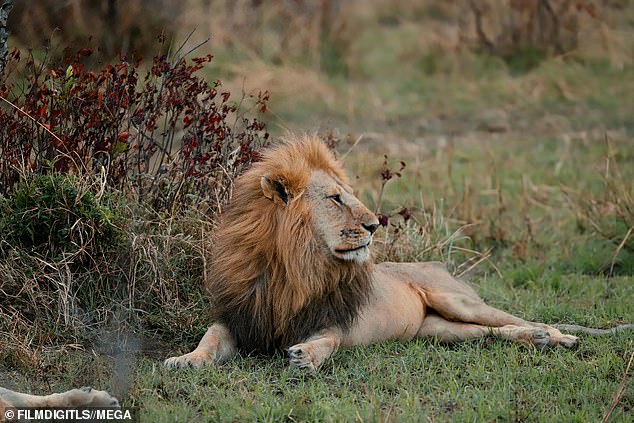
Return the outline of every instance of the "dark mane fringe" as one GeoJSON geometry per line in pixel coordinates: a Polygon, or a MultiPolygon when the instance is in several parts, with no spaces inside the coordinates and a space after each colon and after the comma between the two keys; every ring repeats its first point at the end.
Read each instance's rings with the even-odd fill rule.
{"type": "Polygon", "coordinates": [[[265,153],[264,159],[237,180],[231,204],[222,216],[215,236],[211,270],[206,284],[212,295],[214,321],[226,324],[237,340],[238,347],[247,352],[270,353],[303,341],[317,331],[334,326],[347,331],[358,316],[361,307],[367,302],[371,287],[372,264],[338,261],[326,254],[312,231],[312,215],[301,196],[307,185],[312,170],[323,170],[344,181],[348,178],[329,150],[317,139],[306,136],[291,140],[265,153]],[[260,181],[263,175],[283,177],[287,181],[289,193],[292,199],[283,209],[263,196],[260,181]]]}

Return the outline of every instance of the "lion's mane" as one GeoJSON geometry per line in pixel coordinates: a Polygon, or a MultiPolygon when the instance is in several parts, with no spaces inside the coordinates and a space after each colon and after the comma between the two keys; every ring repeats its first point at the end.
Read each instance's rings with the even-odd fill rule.
{"type": "Polygon", "coordinates": [[[357,317],[360,309],[366,302],[371,289],[371,263],[362,264],[337,260],[330,256],[326,247],[319,242],[313,228],[312,212],[301,197],[307,186],[312,170],[323,170],[344,181],[348,181],[342,167],[325,145],[313,137],[306,136],[288,140],[264,153],[263,159],[237,179],[231,203],[222,215],[215,235],[210,272],[206,284],[213,299],[213,321],[224,323],[235,337],[238,348],[248,352],[271,353],[303,341],[316,331],[335,326],[347,331],[357,317]],[[262,176],[284,181],[289,197],[288,205],[283,206],[268,199],[262,194],[261,181],[262,176]]]}

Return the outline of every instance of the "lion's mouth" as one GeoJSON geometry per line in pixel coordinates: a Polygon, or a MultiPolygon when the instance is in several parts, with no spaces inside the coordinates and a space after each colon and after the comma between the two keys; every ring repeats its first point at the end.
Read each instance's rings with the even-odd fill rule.
{"type": "Polygon", "coordinates": [[[348,261],[352,261],[362,263],[370,258],[370,253],[369,248],[370,242],[357,247],[351,248],[337,248],[333,250],[334,256],[341,260],[348,261]]]}
{"type": "Polygon", "coordinates": [[[359,251],[369,247],[370,243],[368,243],[358,247],[347,249],[335,249],[335,252],[341,254],[349,253],[352,252],[359,251]]]}

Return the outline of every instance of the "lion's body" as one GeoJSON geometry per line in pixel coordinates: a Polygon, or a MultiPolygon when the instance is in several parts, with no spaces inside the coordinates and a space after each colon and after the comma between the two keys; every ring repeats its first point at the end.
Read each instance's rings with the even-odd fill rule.
{"type": "Polygon", "coordinates": [[[415,337],[434,336],[447,343],[491,334],[527,344],[542,347],[553,345],[574,346],[577,337],[561,334],[557,329],[541,324],[528,322],[486,305],[469,285],[454,279],[440,263],[372,263],[369,246],[374,232],[379,226],[377,218],[353,194],[341,165],[321,142],[309,136],[289,141],[267,152],[262,160],[237,180],[231,205],[222,217],[215,237],[210,277],[206,282],[213,299],[214,322],[193,352],[166,360],[168,367],[198,366],[228,359],[238,351],[270,353],[278,349],[287,349],[292,365],[315,369],[340,346],[366,345],[392,339],[407,341],[415,337]]]}

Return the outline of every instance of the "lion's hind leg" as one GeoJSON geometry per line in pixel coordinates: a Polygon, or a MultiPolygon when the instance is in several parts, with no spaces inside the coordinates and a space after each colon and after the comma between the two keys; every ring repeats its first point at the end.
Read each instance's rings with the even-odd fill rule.
{"type": "Polygon", "coordinates": [[[557,329],[542,323],[530,322],[490,306],[485,303],[480,297],[465,296],[461,294],[441,293],[431,294],[427,293],[428,306],[449,321],[471,323],[485,327],[496,328],[500,328],[510,326],[521,328],[538,329],[548,334],[549,346],[562,346],[567,348],[571,348],[577,345],[578,339],[576,336],[563,334],[557,329]]]}
{"type": "Polygon", "coordinates": [[[473,289],[463,282],[456,279],[442,266],[424,267],[424,279],[421,284],[427,306],[449,321],[471,323],[487,327],[498,328],[510,325],[525,328],[538,328],[549,333],[549,345],[554,346],[558,345],[569,348],[574,347],[578,342],[578,337],[563,334],[557,329],[541,323],[530,322],[490,306],[485,303],[473,289]]]}
{"type": "Polygon", "coordinates": [[[521,343],[528,346],[534,346],[540,349],[546,348],[550,342],[550,334],[545,330],[538,327],[531,327],[512,325],[506,325],[499,327],[493,327],[470,323],[450,321],[434,313],[430,313],[425,318],[417,335],[419,337],[433,337],[444,343],[452,343],[461,341],[481,338],[487,336],[495,336],[505,339],[521,343]]]}

